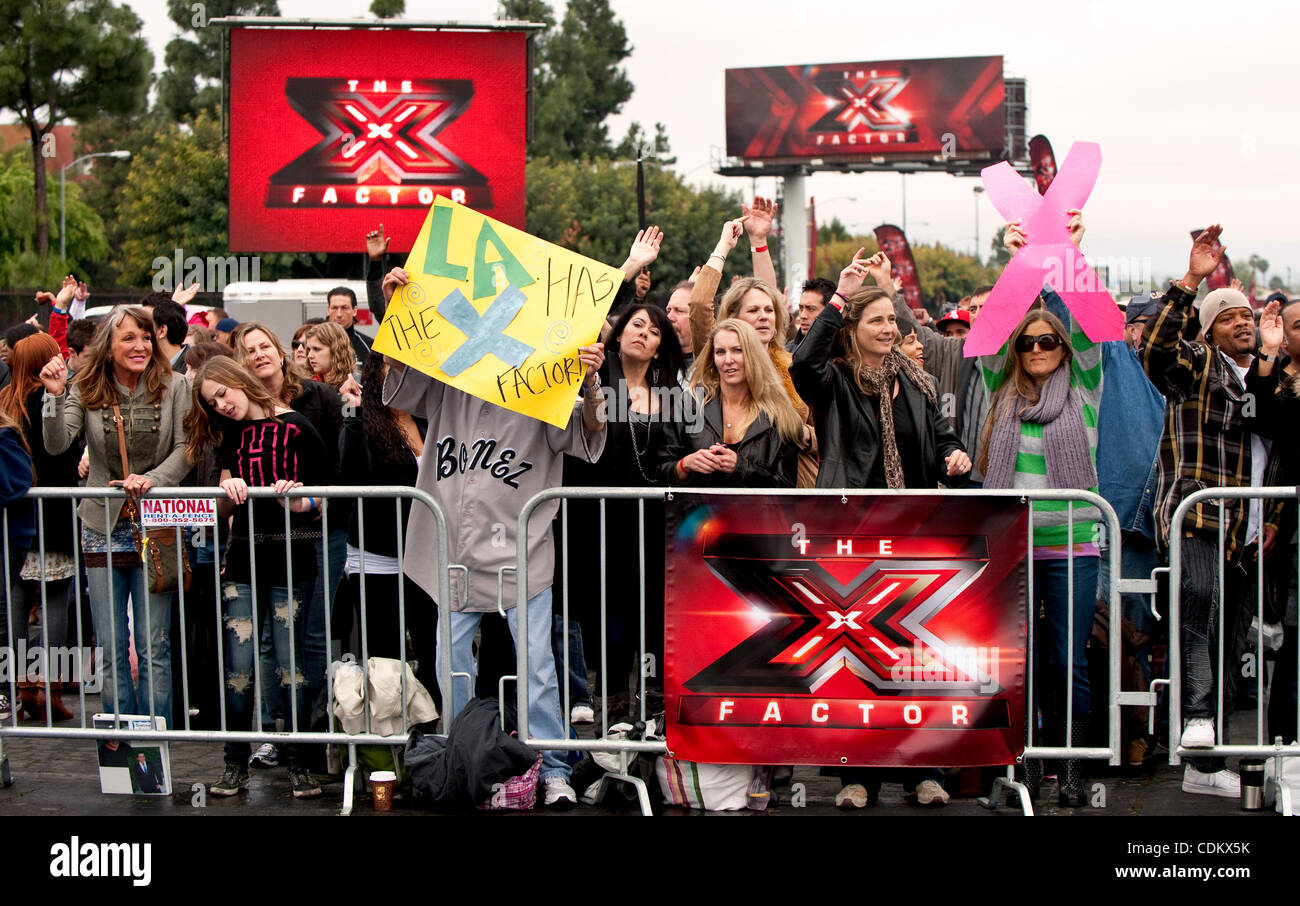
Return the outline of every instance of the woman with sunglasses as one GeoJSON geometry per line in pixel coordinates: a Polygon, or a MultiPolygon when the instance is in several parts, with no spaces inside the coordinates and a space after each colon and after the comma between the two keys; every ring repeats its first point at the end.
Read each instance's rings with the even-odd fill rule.
{"type": "MultiPolygon", "coordinates": [[[[986,489],[1074,489],[1099,491],[1096,468],[1097,422],[1102,386],[1101,345],[1090,341],[1081,330],[1068,331],[1060,319],[1045,308],[1035,307],[1023,318],[1000,353],[980,359],[984,381],[992,400],[983,431],[979,461],[986,489]]],[[[1035,501],[1032,506],[1034,612],[1046,615],[1036,628],[1035,674],[1047,745],[1064,744],[1068,713],[1069,744],[1082,745],[1091,702],[1085,645],[1093,626],[1099,563],[1099,512],[1094,506],[1066,501],[1035,501]],[[1067,688],[1072,688],[1072,708],[1067,707],[1067,688]],[[1073,591],[1068,581],[1073,557],[1073,591]],[[1073,635],[1067,639],[1071,611],[1073,635]]],[[[1077,808],[1084,804],[1082,775],[1077,760],[1065,760],[1060,765],[1059,803],[1077,808]]],[[[1041,763],[1027,764],[1022,775],[1034,796],[1041,778],[1041,763]]]]}

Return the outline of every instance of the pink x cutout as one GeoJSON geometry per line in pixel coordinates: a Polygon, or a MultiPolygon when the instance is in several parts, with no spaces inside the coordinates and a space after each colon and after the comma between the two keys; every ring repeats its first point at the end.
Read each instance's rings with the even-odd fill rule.
{"type": "Polygon", "coordinates": [[[1095,184],[1102,158],[1098,143],[1075,142],[1046,193],[1041,197],[1005,160],[980,171],[989,198],[1007,223],[1018,220],[1028,240],[1002,272],[966,338],[964,353],[967,357],[996,353],[1004,345],[1046,283],[1056,291],[1088,337],[1096,342],[1123,338],[1123,316],[1090,265],[1070,241],[1068,227],[1070,209],[1082,209],[1095,184]]]}

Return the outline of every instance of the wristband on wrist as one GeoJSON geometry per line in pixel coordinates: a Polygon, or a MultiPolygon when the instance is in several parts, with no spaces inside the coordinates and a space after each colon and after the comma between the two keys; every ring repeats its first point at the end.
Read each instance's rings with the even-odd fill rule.
{"type": "Polygon", "coordinates": [[[1276,353],[1271,355],[1265,353],[1261,350],[1258,356],[1261,361],[1269,363],[1275,363],[1278,359],[1278,354],[1276,353]]]}
{"type": "Polygon", "coordinates": [[[57,305],[52,305],[52,313],[60,315],[67,315],[69,311],[58,308],[57,305]]]}
{"type": "Polygon", "coordinates": [[[1180,279],[1172,281],[1173,285],[1192,295],[1196,295],[1197,289],[1194,287],[1190,287],[1180,279]]]}
{"type": "Polygon", "coordinates": [[[725,261],[725,256],[716,252],[714,252],[709,256],[709,260],[712,260],[713,258],[717,258],[721,261],[725,261]]]}
{"type": "Polygon", "coordinates": [[[833,293],[833,297],[837,295],[841,301],[837,301],[833,298],[830,300],[830,304],[834,305],[837,309],[842,311],[844,305],[849,301],[847,297],[837,290],[833,293]]]}
{"type": "Polygon", "coordinates": [[[767,252],[769,247],[766,243],[765,245],[754,247],[752,249],[752,253],[756,254],[758,253],[767,252]]]}

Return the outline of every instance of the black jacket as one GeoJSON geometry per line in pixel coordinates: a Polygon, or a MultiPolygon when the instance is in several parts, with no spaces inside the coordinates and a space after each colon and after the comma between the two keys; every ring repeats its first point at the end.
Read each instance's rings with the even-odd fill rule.
{"type": "MultiPolygon", "coordinates": [[[[844,322],[840,310],[831,304],[816,319],[796,351],[790,371],[797,391],[813,410],[820,455],[820,464],[816,487],[821,488],[870,488],[869,478],[883,452],[880,427],[870,400],[860,391],[848,369],[831,361],[831,343],[844,322]]],[[[907,405],[919,433],[925,489],[937,487],[940,482],[956,487],[966,483],[966,474],[949,479],[943,461],[951,452],[964,449],[958,438],[952,433],[948,419],[941,417],[935,404],[900,369],[898,376],[900,390],[892,405],[907,405]]]]}
{"type": "MultiPolygon", "coordinates": [[[[435,804],[471,806],[485,801],[494,793],[493,786],[525,773],[536,760],[536,752],[503,730],[497,700],[493,698],[474,698],[457,716],[448,737],[428,735],[416,729],[411,730],[405,753],[405,766],[414,787],[435,804]]],[[[506,727],[514,731],[516,719],[514,706],[506,705],[506,727]]]]}
{"type": "Polygon", "coordinates": [[[728,445],[737,453],[737,466],[733,473],[718,472],[706,474],[688,471],[686,481],[679,480],[675,470],[677,462],[686,455],[722,442],[724,430],[721,397],[717,395],[700,409],[697,405],[691,406],[692,419],[666,425],[664,444],[659,448],[659,470],[662,481],[669,486],[708,487],[796,487],[798,447],[783,440],[774,426],[760,413],[739,443],[728,445]]]}

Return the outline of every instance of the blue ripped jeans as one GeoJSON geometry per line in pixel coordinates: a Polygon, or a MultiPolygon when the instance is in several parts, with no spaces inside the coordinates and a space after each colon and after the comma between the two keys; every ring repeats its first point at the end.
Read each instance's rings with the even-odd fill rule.
{"type": "MultiPolygon", "coordinates": [[[[222,602],[224,634],[226,729],[250,728],[259,708],[253,694],[258,683],[265,689],[273,686],[278,691],[287,730],[308,730],[310,721],[305,678],[305,643],[307,622],[303,608],[312,589],[310,582],[294,586],[293,608],[288,608],[289,592],[284,586],[261,589],[257,602],[257,630],[254,629],[252,588],[247,584],[227,583],[223,586],[222,602]],[[255,671],[261,630],[269,626],[276,673],[270,677],[263,671],[255,671]],[[291,689],[289,678],[296,677],[291,689]],[[298,720],[294,724],[294,708],[298,720]]],[[[225,745],[226,764],[246,765],[251,751],[247,742],[232,742],[225,745]]],[[[286,763],[291,767],[305,763],[302,745],[284,745],[286,763]]]]}

